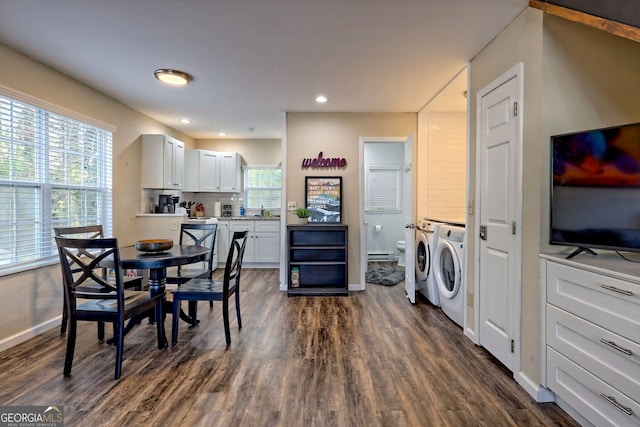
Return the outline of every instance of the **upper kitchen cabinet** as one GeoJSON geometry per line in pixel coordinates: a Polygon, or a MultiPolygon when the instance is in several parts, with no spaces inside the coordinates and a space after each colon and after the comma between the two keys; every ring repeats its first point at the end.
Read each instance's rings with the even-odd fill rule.
{"type": "Polygon", "coordinates": [[[186,166],[184,191],[191,192],[220,192],[220,181],[221,153],[205,150],[186,150],[185,157],[185,162],[186,166]]]}
{"type": "Polygon", "coordinates": [[[186,150],[186,170],[184,191],[199,192],[227,192],[236,193],[242,191],[241,184],[241,156],[237,153],[218,152],[198,149],[198,150],[186,150]]]}
{"type": "Polygon", "coordinates": [[[184,171],[185,149],[184,143],[166,135],[157,134],[142,135],[142,163],[141,165],[142,187],[152,189],[182,190],[184,186],[184,171]]]}
{"type": "Polygon", "coordinates": [[[237,153],[221,153],[221,167],[220,184],[221,192],[242,192],[241,183],[241,156],[237,153]]]}

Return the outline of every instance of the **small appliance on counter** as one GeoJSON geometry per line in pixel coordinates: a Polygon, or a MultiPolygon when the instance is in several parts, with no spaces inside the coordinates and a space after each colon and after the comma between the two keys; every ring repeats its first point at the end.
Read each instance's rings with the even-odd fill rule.
{"type": "Polygon", "coordinates": [[[162,194],[158,196],[158,205],[155,210],[155,213],[175,213],[175,207],[179,200],[179,196],[163,195],[162,194]]]}
{"type": "Polygon", "coordinates": [[[232,205],[230,204],[223,204],[222,207],[222,217],[232,217],[232,205]]]}

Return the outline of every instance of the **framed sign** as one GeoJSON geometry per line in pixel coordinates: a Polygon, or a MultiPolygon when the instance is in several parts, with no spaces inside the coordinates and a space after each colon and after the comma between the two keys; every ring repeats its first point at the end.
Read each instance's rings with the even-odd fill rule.
{"type": "Polygon", "coordinates": [[[311,177],[307,176],[305,179],[305,205],[311,214],[308,220],[309,223],[341,223],[342,209],[342,177],[311,177]]]}

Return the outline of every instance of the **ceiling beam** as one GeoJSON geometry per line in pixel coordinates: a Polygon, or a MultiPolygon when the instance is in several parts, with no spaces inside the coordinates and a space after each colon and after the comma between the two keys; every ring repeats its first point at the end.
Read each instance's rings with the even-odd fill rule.
{"type": "Polygon", "coordinates": [[[529,0],[529,6],[543,11],[552,15],[558,16],[565,19],[592,27],[622,37],[638,42],[640,42],[640,29],[636,27],[611,20],[553,4],[546,1],[534,0],[529,0]]]}

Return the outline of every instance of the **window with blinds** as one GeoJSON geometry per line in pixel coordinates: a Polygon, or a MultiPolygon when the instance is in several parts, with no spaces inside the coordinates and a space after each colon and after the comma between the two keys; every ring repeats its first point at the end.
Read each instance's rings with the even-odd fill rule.
{"type": "Polygon", "coordinates": [[[57,256],[52,227],[102,224],[106,235],[111,235],[112,199],[112,132],[0,94],[0,271],[24,265],[28,269],[29,264],[57,256]]]}
{"type": "Polygon", "coordinates": [[[244,169],[244,204],[245,208],[254,209],[259,209],[263,207],[266,209],[280,209],[281,205],[281,189],[282,185],[281,174],[281,169],[275,166],[246,166],[244,169]]]}
{"type": "Polygon", "coordinates": [[[366,193],[365,210],[370,211],[397,211],[401,210],[401,181],[402,177],[401,173],[400,166],[390,165],[369,165],[366,170],[365,195],[366,193]]]}

